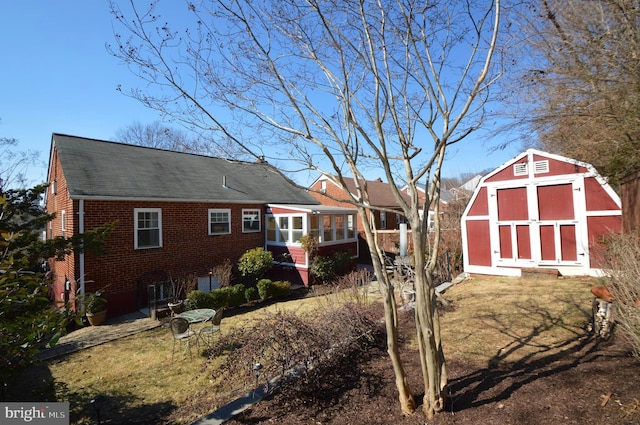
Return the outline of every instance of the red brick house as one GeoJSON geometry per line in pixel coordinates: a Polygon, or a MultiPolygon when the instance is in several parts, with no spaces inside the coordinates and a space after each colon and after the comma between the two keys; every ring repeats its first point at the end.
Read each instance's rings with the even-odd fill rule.
{"type": "MultiPolygon", "coordinates": [[[[229,259],[234,265],[244,252],[254,247],[267,247],[266,241],[273,223],[280,236],[286,231],[281,225],[297,230],[297,217],[303,217],[303,234],[309,230],[310,215],[343,216],[340,220],[330,218],[328,223],[345,223],[344,215],[351,212],[337,208],[321,212],[311,209],[319,203],[305,191],[297,187],[277,170],[265,162],[245,162],[156,149],[58,134],[52,134],[48,174],[49,189],[45,198],[46,211],[57,215],[47,229],[47,237],[78,234],[117,220],[117,225],[107,240],[107,255],[72,254],[64,261],[50,261],[53,278],[53,294],[57,302],[68,300],[76,294],[90,293],[104,289],[108,299],[109,316],[113,316],[137,310],[147,305],[147,284],[158,276],[178,276],[190,273],[206,278],[208,269],[229,259]],[[304,205],[308,209],[295,215],[286,210],[287,205],[304,205]]],[[[288,264],[302,283],[307,281],[306,268],[301,264],[300,255],[296,252],[296,262],[288,264]]],[[[301,245],[293,236],[276,240],[280,251],[290,246],[292,252],[301,245]]]]}
{"type": "Polygon", "coordinates": [[[483,177],[477,187],[462,217],[462,228],[464,267],[465,272],[495,275],[519,276],[524,268],[532,268],[557,270],[564,275],[593,275],[598,273],[595,260],[600,241],[611,233],[619,233],[622,229],[621,199],[591,165],[561,156],[530,149],[483,177]]]}

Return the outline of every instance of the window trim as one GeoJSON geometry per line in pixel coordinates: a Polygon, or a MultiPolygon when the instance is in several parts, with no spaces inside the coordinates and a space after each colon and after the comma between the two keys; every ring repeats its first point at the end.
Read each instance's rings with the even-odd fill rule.
{"type": "Polygon", "coordinates": [[[262,211],[258,208],[247,208],[242,210],[242,233],[256,233],[262,231],[261,223],[262,219],[262,211]],[[252,228],[247,229],[245,226],[245,218],[249,213],[253,213],[257,213],[257,217],[258,229],[250,229],[252,228]]]}
{"type": "Polygon", "coordinates": [[[65,210],[61,210],[61,235],[64,239],[66,236],[66,212],[65,210]]]}
{"type": "Polygon", "coordinates": [[[134,208],[134,249],[139,250],[146,249],[163,248],[162,225],[162,208],[134,208]],[[139,228],[138,226],[140,213],[158,213],[158,245],[148,246],[139,246],[139,230],[151,230],[154,228],[139,228]]]}
{"type": "Polygon", "coordinates": [[[232,233],[231,229],[232,222],[231,209],[227,208],[209,208],[208,211],[208,234],[213,236],[230,234],[232,233]],[[224,232],[212,232],[211,227],[212,223],[211,216],[212,213],[226,213],[228,218],[227,224],[228,226],[228,231],[224,232]]]}

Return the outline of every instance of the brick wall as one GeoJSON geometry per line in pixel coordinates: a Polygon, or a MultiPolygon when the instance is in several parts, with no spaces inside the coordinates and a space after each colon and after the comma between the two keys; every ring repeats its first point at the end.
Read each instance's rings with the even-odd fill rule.
{"type": "Polygon", "coordinates": [[[228,258],[234,265],[243,253],[252,248],[264,246],[264,232],[242,233],[242,208],[260,209],[264,217],[264,206],[254,204],[240,204],[226,205],[206,203],[147,202],[85,201],[85,229],[89,230],[117,220],[118,224],[107,240],[107,255],[98,255],[86,254],[85,259],[86,279],[94,282],[87,283],[87,292],[105,288],[108,295],[116,301],[118,312],[131,311],[137,308],[138,281],[146,274],[153,271],[161,270],[174,277],[189,273],[196,273],[201,276],[206,274],[210,268],[223,262],[228,258]],[[134,212],[135,208],[160,208],[162,212],[162,248],[134,249],[134,212]],[[208,212],[209,208],[229,208],[231,212],[231,234],[221,235],[208,235],[208,212]]]}

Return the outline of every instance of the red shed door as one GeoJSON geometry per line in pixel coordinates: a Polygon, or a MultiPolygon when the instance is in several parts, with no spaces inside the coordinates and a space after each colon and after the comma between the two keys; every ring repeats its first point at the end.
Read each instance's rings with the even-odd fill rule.
{"type": "Polygon", "coordinates": [[[495,194],[497,205],[499,249],[495,252],[497,255],[496,263],[504,266],[530,266],[532,261],[531,240],[531,221],[529,215],[529,201],[526,187],[496,189],[495,194]]]}
{"type": "Polygon", "coordinates": [[[497,216],[497,222],[492,234],[496,236],[492,251],[495,263],[507,267],[529,267],[539,265],[569,265],[579,264],[583,259],[577,242],[580,238],[576,210],[579,206],[582,193],[575,180],[560,184],[538,184],[518,187],[490,189],[490,198],[497,216]]]}
{"type": "Polygon", "coordinates": [[[536,191],[538,214],[539,240],[539,255],[541,264],[576,264],[579,260],[577,241],[578,241],[578,229],[575,211],[576,205],[574,193],[582,193],[575,188],[573,182],[564,184],[537,186],[536,191]]]}

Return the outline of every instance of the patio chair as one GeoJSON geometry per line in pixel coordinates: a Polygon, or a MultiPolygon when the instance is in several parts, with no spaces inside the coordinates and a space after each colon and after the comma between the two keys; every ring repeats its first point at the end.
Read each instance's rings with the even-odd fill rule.
{"type": "Polygon", "coordinates": [[[184,318],[178,317],[173,317],[170,321],[170,326],[173,338],[172,359],[173,362],[175,351],[175,347],[177,343],[181,345],[183,341],[186,341],[187,350],[189,351],[189,355],[191,358],[191,352],[190,341],[192,337],[196,337],[196,345],[197,343],[197,336],[196,332],[190,329],[190,325],[189,321],[184,318]]]}
{"type": "Polygon", "coordinates": [[[211,326],[204,326],[199,332],[199,338],[205,343],[207,347],[211,347],[211,342],[215,334],[220,332],[220,327],[221,321],[223,317],[224,312],[224,308],[221,308],[215,312],[211,318],[211,326]]]}

